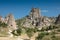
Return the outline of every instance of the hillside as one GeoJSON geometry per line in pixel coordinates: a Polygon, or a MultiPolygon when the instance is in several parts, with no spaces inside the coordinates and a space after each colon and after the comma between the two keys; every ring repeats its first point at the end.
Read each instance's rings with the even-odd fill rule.
{"type": "Polygon", "coordinates": [[[27,31],[27,28],[29,31],[28,32],[29,34],[26,35],[31,35],[31,38],[30,39],[33,38],[33,35],[31,34],[38,33],[38,36],[35,36],[35,39],[34,40],[36,39],[36,40],[45,40],[46,39],[46,40],[59,40],[60,32],[59,30],[60,30],[60,24],[59,23],[58,24],[57,23],[55,24],[56,21],[57,20],[58,23],[58,19],[60,21],[59,19],[60,17],[58,16],[58,17],[46,17],[46,16],[42,16],[41,13],[39,12],[39,9],[36,8],[34,8],[30,11],[30,14],[25,17],[21,19],[18,19],[16,20],[18,27],[20,27],[21,28],[22,27],[22,29],[24,29],[25,30],[25,33],[27,31]],[[41,35],[39,36],[39,35],[41,35]],[[31,31],[30,30],[31,30],[31,31]],[[29,32],[30,31],[30,32],[29,32]],[[41,37],[41,38],[40,38],[41,37]]]}
{"type": "MultiPolygon", "coordinates": [[[[8,37],[8,39],[12,37],[13,40],[14,40],[15,36],[17,38],[21,38],[24,40],[59,40],[60,38],[60,15],[57,16],[59,17],[52,17],[42,16],[39,8],[32,8],[29,15],[26,16],[20,19],[17,19],[15,20],[13,15],[11,14],[7,15],[5,19],[4,17],[4,21],[1,16],[0,18],[0,37],[4,38],[2,37],[8,37]]],[[[17,40],[18,39],[16,39],[16,40],[17,40]]],[[[19,40],[20,40],[21,39],[19,39],[19,40]]]]}

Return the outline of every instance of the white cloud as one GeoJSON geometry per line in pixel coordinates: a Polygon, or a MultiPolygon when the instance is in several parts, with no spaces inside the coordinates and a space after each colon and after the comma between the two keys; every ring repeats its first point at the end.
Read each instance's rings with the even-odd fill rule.
{"type": "Polygon", "coordinates": [[[41,12],[48,12],[48,10],[41,10],[41,12]]]}

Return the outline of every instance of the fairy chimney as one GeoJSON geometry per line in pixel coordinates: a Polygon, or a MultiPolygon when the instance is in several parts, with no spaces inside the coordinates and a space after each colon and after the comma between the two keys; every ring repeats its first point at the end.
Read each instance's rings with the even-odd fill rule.
{"type": "Polygon", "coordinates": [[[39,25],[40,24],[41,16],[40,9],[38,8],[32,8],[32,9],[29,16],[30,16],[30,18],[32,21],[32,25],[37,25],[38,24],[39,25]]]}
{"type": "Polygon", "coordinates": [[[41,16],[40,11],[38,8],[32,8],[32,11],[31,9],[30,15],[31,19],[35,19],[40,17],[41,16]]]}
{"type": "Polygon", "coordinates": [[[6,19],[8,25],[11,30],[13,30],[17,29],[15,20],[13,15],[11,14],[9,14],[6,19]]]}

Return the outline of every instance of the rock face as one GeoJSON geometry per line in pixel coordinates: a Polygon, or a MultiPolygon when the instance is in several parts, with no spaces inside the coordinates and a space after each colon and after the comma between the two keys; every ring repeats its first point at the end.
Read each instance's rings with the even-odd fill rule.
{"type": "Polygon", "coordinates": [[[47,25],[48,27],[50,24],[50,19],[46,17],[42,16],[41,15],[40,10],[37,8],[32,8],[31,12],[30,10],[30,15],[27,16],[26,21],[24,25],[25,27],[26,25],[26,27],[31,25],[36,26],[40,26],[38,27],[45,26],[47,25]]]}
{"type": "Polygon", "coordinates": [[[11,14],[10,14],[8,15],[4,18],[0,16],[0,20],[2,23],[6,23],[8,25],[5,27],[0,27],[0,32],[5,32],[7,35],[8,37],[8,33],[11,38],[13,36],[11,32],[12,32],[12,31],[17,29],[17,26],[13,15],[11,14]]]}
{"type": "Polygon", "coordinates": [[[4,22],[4,18],[1,16],[0,17],[0,21],[3,22],[4,22]]]}
{"type": "Polygon", "coordinates": [[[56,20],[55,24],[60,24],[60,14],[59,14],[56,20]]]}
{"type": "Polygon", "coordinates": [[[37,8],[32,8],[31,12],[30,13],[30,17],[32,21],[32,25],[38,26],[40,22],[41,18],[40,19],[41,14],[40,16],[40,10],[37,8]]]}
{"type": "Polygon", "coordinates": [[[4,19],[1,15],[0,17],[0,21],[5,23],[9,26],[7,26],[11,31],[17,29],[17,26],[13,15],[11,14],[7,15],[4,19]]]}
{"type": "Polygon", "coordinates": [[[32,8],[32,10],[31,10],[29,15],[27,16],[26,21],[24,25],[25,27],[26,25],[26,27],[31,25],[38,26],[40,25],[41,17],[40,18],[41,14],[40,16],[40,10],[37,8],[32,8]]]}
{"type": "Polygon", "coordinates": [[[8,31],[9,37],[13,37],[13,34],[11,33],[12,31],[17,29],[17,26],[13,15],[11,14],[7,15],[7,17],[5,19],[5,23],[9,24],[8,25],[8,31]]]}
{"type": "Polygon", "coordinates": [[[35,19],[40,17],[40,10],[37,8],[32,8],[31,13],[30,11],[30,15],[31,19],[35,19]]]}
{"type": "Polygon", "coordinates": [[[11,14],[10,14],[6,17],[5,21],[8,25],[10,30],[14,30],[17,29],[15,20],[13,15],[11,14]]]}

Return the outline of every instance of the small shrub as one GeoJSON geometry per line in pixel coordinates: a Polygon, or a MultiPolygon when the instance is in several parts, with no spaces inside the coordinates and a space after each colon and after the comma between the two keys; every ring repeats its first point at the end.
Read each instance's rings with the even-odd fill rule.
{"type": "Polygon", "coordinates": [[[9,25],[5,23],[0,21],[0,27],[7,27],[9,25]]]}
{"type": "Polygon", "coordinates": [[[34,30],[31,28],[27,28],[29,29],[26,29],[26,32],[30,39],[33,35],[34,33],[34,30]]]}
{"type": "Polygon", "coordinates": [[[16,29],[18,30],[13,30],[11,33],[16,36],[17,36],[21,35],[22,29],[16,29]]]}
{"type": "Polygon", "coordinates": [[[39,36],[35,38],[37,39],[35,40],[40,40],[45,36],[49,34],[50,33],[43,32],[37,35],[39,36]]]}
{"type": "Polygon", "coordinates": [[[42,27],[41,31],[42,31],[46,30],[42,27]]]}

